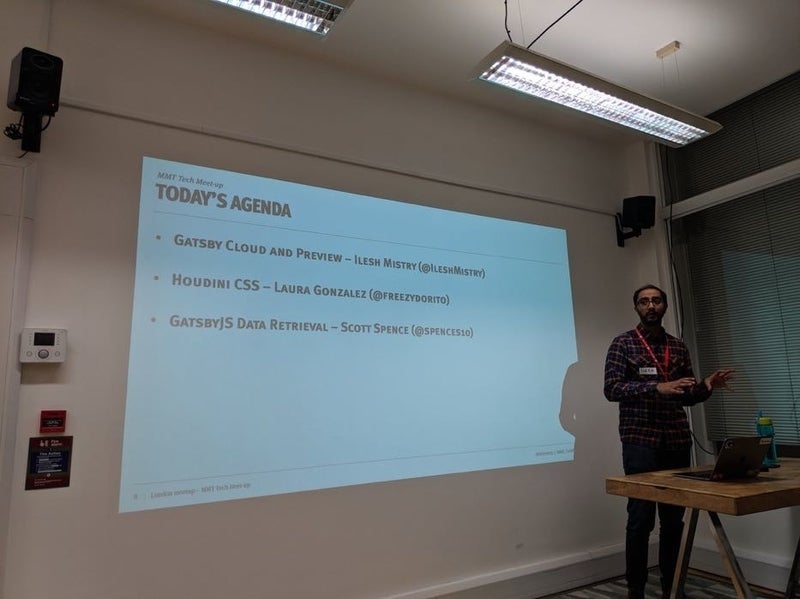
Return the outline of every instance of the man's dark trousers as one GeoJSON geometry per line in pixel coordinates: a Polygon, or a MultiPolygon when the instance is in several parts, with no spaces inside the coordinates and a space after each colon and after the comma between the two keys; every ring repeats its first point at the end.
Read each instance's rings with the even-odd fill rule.
{"type": "MultiPolygon", "coordinates": [[[[661,575],[662,592],[667,596],[671,588],[678,557],[683,526],[684,507],[637,499],[629,498],[627,508],[628,516],[626,530],[626,577],[630,597],[635,598],[643,597],[647,579],[649,538],[655,524],[656,509],[659,517],[659,567],[661,575]]],[[[690,449],[670,450],[623,443],[623,467],[626,475],[658,470],[687,467],[690,463],[690,449]]]]}

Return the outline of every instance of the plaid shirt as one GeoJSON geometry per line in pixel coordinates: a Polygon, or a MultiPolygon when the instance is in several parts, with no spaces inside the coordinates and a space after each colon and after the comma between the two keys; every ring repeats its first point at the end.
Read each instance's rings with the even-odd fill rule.
{"type": "Polygon", "coordinates": [[[666,333],[663,329],[651,337],[640,323],[636,329],[617,336],[610,345],[605,364],[604,394],[609,401],[619,402],[619,434],[622,442],[636,445],[669,449],[682,449],[691,446],[691,438],[687,416],[682,406],[690,406],[707,399],[711,394],[701,380],[683,395],[660,395],[655,389],[659,382],[694,376],[688,349],[681,340],[666,333]],[[637,334],[637,329],[649,345],[660,364],[654,362],[653,357],[637,334]],[[669,362],[665,369],[664,361],[667,345],[669,349],[669,362]]]}

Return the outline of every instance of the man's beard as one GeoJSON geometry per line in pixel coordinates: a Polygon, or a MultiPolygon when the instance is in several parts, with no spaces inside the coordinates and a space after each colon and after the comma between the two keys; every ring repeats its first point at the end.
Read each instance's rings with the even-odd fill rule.
{"type": "Polygon", "coordinates": [[[649,311],[641,317],[642,323],[648,326],[660,325],[663,317],[655,311],[649,311]]]}

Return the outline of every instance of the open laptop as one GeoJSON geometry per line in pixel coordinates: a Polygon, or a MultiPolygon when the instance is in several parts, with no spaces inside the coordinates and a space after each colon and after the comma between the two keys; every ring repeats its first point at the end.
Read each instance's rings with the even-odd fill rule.
{"type": "Polygon", "coordinates": [[[716,481],[753,478],[757,477],[760,471],[771,442],[770,437],[749,437],[727,438],[722,443],[713,469],[689,471],[675,473],[675,476],[703,480],[716,481]]]}

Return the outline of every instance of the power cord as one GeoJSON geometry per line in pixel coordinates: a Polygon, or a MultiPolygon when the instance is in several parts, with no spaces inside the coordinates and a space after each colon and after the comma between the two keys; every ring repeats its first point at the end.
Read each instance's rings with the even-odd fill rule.
{"type": "Polygon", "coordinates": [[[557,19],[541,32],[525,49],[530,49],[533,44],[537,41],[551,28],[558,22],[562,19],[570,12],[580,4],[584,0],[579,0],[565,12],[557,19]]]}
{"type": "MultiPolygon", "coordinates": [[[[529,50],[533,44],[537,41],[551,28],[562,19],[570,12],[580,4],[584,0],[577,0],[577,2],[546,28],[525,48],[529,50]]],[[[505,16],[504,21],[505,29],[509,42],[513,43],[511,32],[508,26],[508,0],[504,0],[504,6],[505,16]]]]}
{"type": "Polygon", "coordinates": [[[689,429],[695,445],[697,447],[705,453],[711,456],[715,456],[717,454],[713,451],[709,450],[700,443],[698,439],[693,430],[689,429]]]}
{"type": "Polygon", "coordinates": [[[4,135],[9,138],[13,140],[18,140],[22,139],[23,135],[22,128],[22,117],[20,117],[20,121],[17,123],[13,123],[6,126],[4,130],[4,135]]]}
{"type": "MultiPolygon", "coordinates": [[[[24,135],[25,121],[25,115],[21,113],[20,120],[16,123],[12,123],[6,126],[3,131],[4,135],[10,139],[15,140],[23,139],[24,135]]],[[[47,121],[41,129],[40,132],[46,130],[49,126],[53,117],[49,114],[47,121]]],[[[22,158],[30,152],[26,151],[18,156],[18,158],[22,158]]],[[[35,118],[39,118],[37,115],[35,118]]]]}

